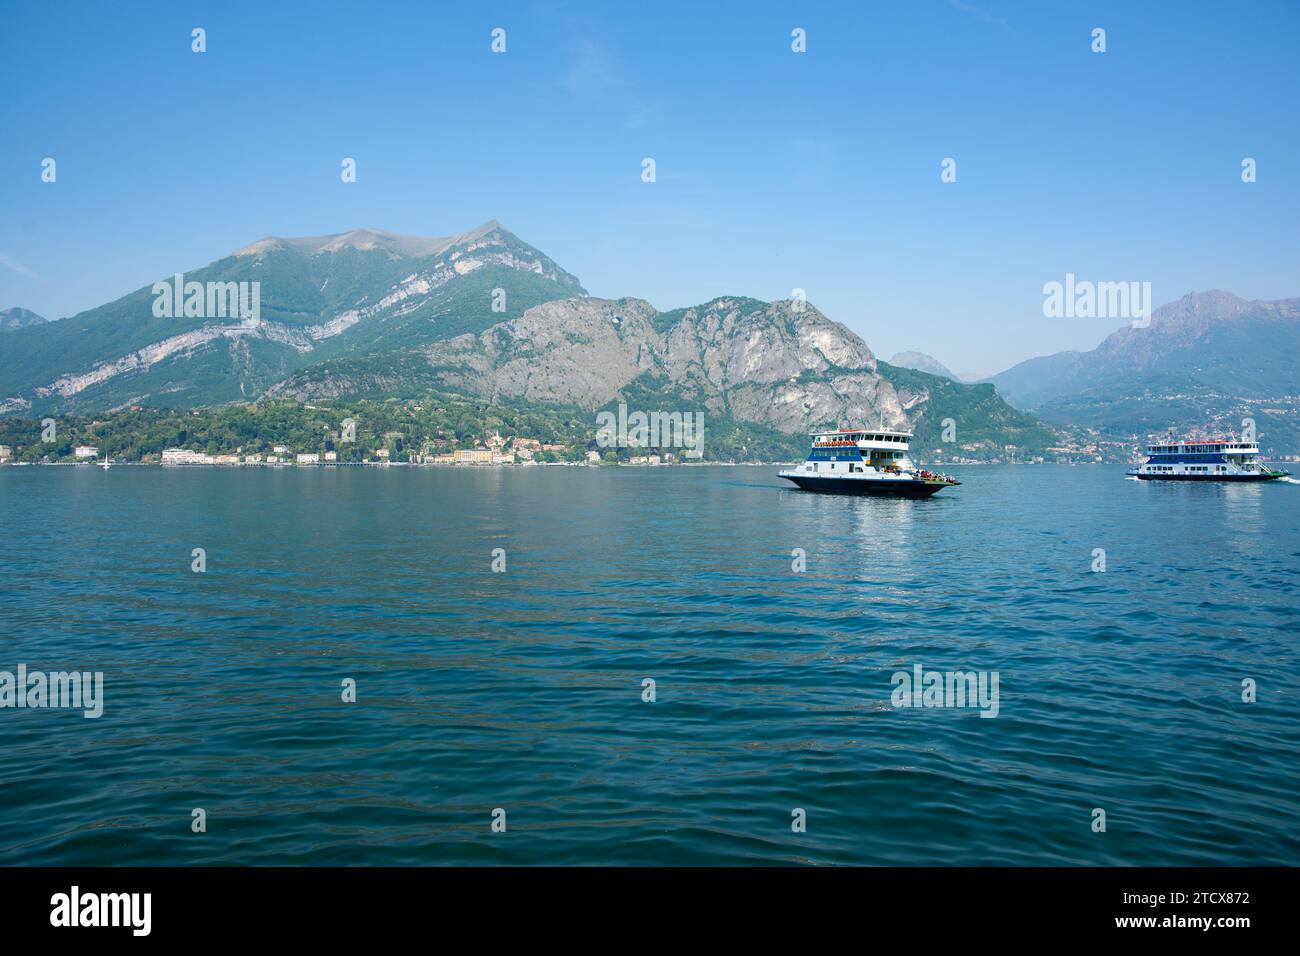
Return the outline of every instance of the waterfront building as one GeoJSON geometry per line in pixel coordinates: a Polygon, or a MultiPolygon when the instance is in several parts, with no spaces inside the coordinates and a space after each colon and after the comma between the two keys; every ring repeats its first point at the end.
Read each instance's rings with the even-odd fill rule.
{"type": "Polygon", "coordinates": [[[163,465],[179,465],[212,464],[212,457],[205,454],[182,448],[171,448],[163,450],[161,458],[163,465]]]}

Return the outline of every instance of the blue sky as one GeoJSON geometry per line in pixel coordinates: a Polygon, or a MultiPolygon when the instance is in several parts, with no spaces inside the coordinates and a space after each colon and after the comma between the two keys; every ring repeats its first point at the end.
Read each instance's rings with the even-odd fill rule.
{"type": "Polygon", "coordinates": [[[961,373],[992,373],[1032,355],[1093,346],[1117,325],[1113,320],[1044,318],[1042,285],[1070,273],[1099,281],[1150,281],[1157,304],[1213,287],[1261,299],[1300,296],[1300,56],[1300,3],[1080,3],[923,0],[892,4],[694,3],[77,3],[0,1],[0,308],[20,304],[52,317],[74,314],[181,270],[198,267],[265,235],[319,235],[365,226],[418,235],[451,235],[495,218],[573,272],[594,295],[643,297],[664,310],[728,294],[784,299],[796,287],[885,358],[902,349],[926,350],[961,373]],[[342,157],[357,158],[358,183],[340,183],[342,157]],[[209,52],[191,53],[190,29],[205,27],[209,52]],[[490,52],[492,28],[507,29],[507,53],[490,52]],[[57,183],[41,183],[41,160],[57,159],[57,183]],[[957,160],[957,183],[939,181],[944,157],[957,160]],[[807,30],[807,53],[790,51],[792,28],[807,30]],[[1242,158],[1257,160],[1258,182],[1241,182],[1242,158]],[[657,160],[657,183],[641,182],[642,158],[657,160]],[[1106,53],[1090,52],[1092,28],[1106,29],[1106,53]]]}

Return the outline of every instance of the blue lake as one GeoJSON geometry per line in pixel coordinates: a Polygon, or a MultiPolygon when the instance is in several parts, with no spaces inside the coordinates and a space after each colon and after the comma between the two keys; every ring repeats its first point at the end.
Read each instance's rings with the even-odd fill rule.
{"type": "Polygon", "coordinates": [[[74,709],[0,709],[0,864],[1300,864],[1300,486],[1137,483],[1114,467],[954,467],[964,484],[923,502],[805,494],[775,477],[776,467],[162,469],[0,468],[0,671],[103,671],[103,716],[90,720],[74,709]],[[998,716],[988,720],[975,707],[895,708],[892,674],[923,669],[998,673],[998,716]],[[206,810],[207,832],[191,832],[192,809],[206,810]],[[492,832],[493,809],[506,810],[506,832],[492,832]],[[193,549],[205,549],[206,572],[192,571],[193,549]],[[806,833],[791,830],[794,809],[806,813],[806,833]],[[1245,679],[1256,682],[1257,701],[1242,701],[1245,679]],[[347,678],[356,681],[356,702],[341,700],[347,678]],[[1093,832],[1096,808],[1106,811],[1106,832],[1093,832]],[[491,569],[496,548],[505,549],[505,572],[491,569]]]}

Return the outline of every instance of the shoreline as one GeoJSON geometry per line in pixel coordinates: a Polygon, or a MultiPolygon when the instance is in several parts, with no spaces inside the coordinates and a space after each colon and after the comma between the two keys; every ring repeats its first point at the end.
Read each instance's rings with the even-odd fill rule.
{"type": "MultiPolygon", "coordinates": [[[[482,463],[415,462],[322,462],[304,463],[290,462],[164,463],[156,461],[114,461],[110,459],[110,467],[145,467],[177,470],[264,468],[281,469],[374,468],[516,469],[545,468],[628,468],[662,470],[667,469],[713,467],[795,467],[800,461],[745,462],[723,461],[663,463],[653,465],[627,462],[605,463],[576,462],[482,463]]],[[[1038,462],[996,461],[936,463],[949,468],[962,468],[1000,466],[1031,467],[1057,466],[1061,467],[1134,465],[1135,461],[1038,462]]],[[[0,462],[0,468],[50,467],[59,468],[102,468],[102,461],[60,462],[7,462],[0,462]]],[[[1267,460],[1285,463],[1296,459],[1280,458],[1267,460]]]]}

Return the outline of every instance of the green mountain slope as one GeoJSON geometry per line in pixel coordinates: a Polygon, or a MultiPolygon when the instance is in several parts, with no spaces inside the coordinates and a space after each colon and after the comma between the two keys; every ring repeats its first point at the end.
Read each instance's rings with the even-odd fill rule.
{"type": "Polygon", "coordinates": [[[420,345],[489,326],[543,301],[582,292],[577,279],[493,221],[469,233],[443,239],[407,237],[367,230],[311,239],[265,239],[184,276],[185,283],[259,283],[260,317],[256,322],[232,316],[161,317],[154,314],[155,298],[151,286],[62,321],[24,327],[6,335],[0,354],[0,411],[37,413],[102,409],[130,403],[187,406],[251,398],[297,369],[330,357],[420,345]]]}
{"type": "Polygon", "coordinates": [[[1021,459],[1045,454],[1048,448],[1059,442],[1059,435],[1031,414],[1015,409],[1002,399],[991,384],[968,385],[955,382],[946,377],[883,363],[879,364],[880,372],[893,386],[909,407],[915,447],[921,453],[942,460],[965,457],[983,460],[998,458],[1021,459]],[[945,441],[944,435],[947,420],[952,422],[953,441],[945,441]]]}

